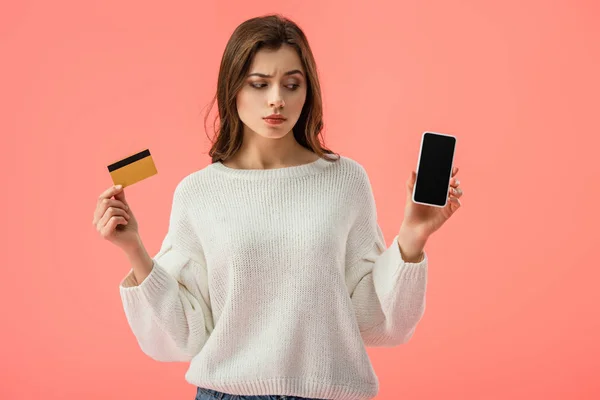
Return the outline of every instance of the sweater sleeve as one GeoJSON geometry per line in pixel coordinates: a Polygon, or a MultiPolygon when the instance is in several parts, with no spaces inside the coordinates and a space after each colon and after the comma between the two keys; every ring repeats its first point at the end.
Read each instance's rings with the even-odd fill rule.
{"type": "Polygon", "coordinates": [[[377,347],[391,347],[408,342],[414,333],[417,325],[425,311],[428,258],[426,252],[422,261],[415,263],[406,262],[402,259],[396,235],[390,247],[386,247],[383,234],[378,223],[375,201],[367,175],[364,171],[357,183],[359,198],[356,203],[359,208],[356,219],[350,229],[346,254],[346,281],[362,338],[366,346],[377,347]]]}
{"type": "Polygon", "coordinates": [[[204,255],[191,225],[181,184],[175,189],[168,231],[157,254],[153,258],[153,266],[149,275],[138,286],[132,268],[120,283],[120,293],[127,321],[143,352],[157,361],[189,361],[201,350],[213,329],[213,323],[208,288],[207,270],[204,255]]]}

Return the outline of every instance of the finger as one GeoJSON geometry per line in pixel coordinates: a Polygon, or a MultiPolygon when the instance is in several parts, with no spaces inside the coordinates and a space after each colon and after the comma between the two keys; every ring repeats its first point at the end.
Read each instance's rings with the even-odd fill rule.
{"type": "Polygon", "coordinates": [[[458,187],[459,184],[460,186],[460,182],[456,177],[452,177],[454,178],[451,178],[450,182],[450,186],[454,187],[458,187]]]}
{"type": "Polygon", "coordinates": [[[116,193],[115,193],[114,197],[122,202],[127,205],[128,203],[125,196],[125,191],[126,190],[122,189],[121,190],[116,193]]]}
{"type": "Polygon", "coordinates": [[[415,171],[411,171],[411,173],[409,177],[406,182],[407,188],[412,190],[412,189],[414,186],[416,179],[416,173],[415,171]]]}
{"type": "Polygon", "coordinates": [[[453,170],[452,177],[453,177],[457,174],[459,169],[458,167],[454,167],[453,170]]]}
{"type": "Polygon", "coordinates": [[[98,198],[98,202],[100,202],[104,199],[108,199],[112,197],[116,194],[123,190],[123,188],[117,188],[118,185],[114,185],[116,186],[112,186],[104,191],[98,198]]]}
{"type": "Polygon", "coordinates": [[[105,209],[109,207],[109,206],[114,207],[121,208],[127,210],[129,209],[129,206],[123,202],[117,199],[104,199],[102,203],[102,204],[106,206],[104,207],[105,209]]]}
{"type": "Polygon", "coordinates": [[[131,218],[129,214],[124,210],[120,208],[114,207],[109,207],[106,211],[101,217],[98,222],[98,226],[101,228],[106,225],[110,222],[111,218],[116,217],[122,217],[127,219],[128,220],[131,218]]]}
{"type": "Polygon", "coordinates": [[[127,219],[121,216],[112,216],[104,225],[100,226],[99,226],[98,230],[101,235],[101,236],[106,237],[110,235],[117,227],[119,225],[127,225],[128,223],[127,219]]]}
{"type": "Polygon", "coordinates": [[[115,207],[125,209],[127,212],[130,208],[124,203],[119,200],[112,199],[108,199],[104,198],[98,205],[94,213],[94,224],[105,214],[106,210],[110,207],[115,207]]]}
{"type": "Polygon", "coordinates": [[[128,219],[130,219],[130,215],[124,209],[117,207],[109,207],[106,212],[105,214],[111,217],[114,216],[122,216],[128,219]]]}
{"type": "Polygon", "coordinates": [[[455,187],[453,187],[449,189],[449,192],[451,196],[460,197],[463,195],[463,191],[461,188],[455,187]]]}
{"type": "Polygon", "coordinates": [[[452,203],[453,203],[459,207],[462,205],[460,199],[452,196],[447,199],[452,203]]]}
{"type": "Polygon", "coordinates": [[[113,216],[108,222],[101,230],[101,232],[100,232],[103,237],[107,237],[111,235],[112,232],[114,232],[119,224],[126,225],[128,224],[128,221],[122,217],[117,216],[113,216]]]}

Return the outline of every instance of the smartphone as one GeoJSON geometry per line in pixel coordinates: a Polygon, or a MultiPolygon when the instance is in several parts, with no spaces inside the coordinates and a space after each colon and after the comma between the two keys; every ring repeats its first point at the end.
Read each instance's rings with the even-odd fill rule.
{"type": "Polygon", "coordinates": [[[449,195],[450,182],[452,175],[453,165],[457,138],[452,135],[435,132],[425,131],[422,136],[416,174],[416,181],[414,187],[412,199],[414,203],[422,204],[435,207],[446,207],[449,195]]]}

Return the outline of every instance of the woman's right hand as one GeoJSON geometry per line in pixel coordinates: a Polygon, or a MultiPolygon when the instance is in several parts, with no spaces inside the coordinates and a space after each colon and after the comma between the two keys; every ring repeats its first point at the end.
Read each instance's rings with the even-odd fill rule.
{"type": "Polygon", "coordinates": [[[130,207],[125,198],[124,188],[119,189],[115,186],[112,186],[101,194],[98,199],[93,219],[93,223],[99,233],[102,237],[126,251],[133,250],[141,243],[138,230],[138,223],[130,207]]]}

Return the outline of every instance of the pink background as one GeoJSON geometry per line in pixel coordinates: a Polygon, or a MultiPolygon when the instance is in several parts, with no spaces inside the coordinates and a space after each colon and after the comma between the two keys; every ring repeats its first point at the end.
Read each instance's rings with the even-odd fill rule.
{"type": "Polygon", "coordinates": [[[230,33],[246,18],[278,11],[298,22],[308,35],[320,69],[325,102],[326,145],[364,164],[371,178],[379,212],[379,220],[389,245],[402,222],[406,178],[416,165],[421,132],[431,130],[458,135],[456,163],[464,192],[462,209],[427,242],[430,270],[426,313],[411,342],[396,348],[369,348],[369,353],[381,383],[380,399],[600,399],[600,346],[598,234],[600,169],[598,165],[600,69],[600,7],[594,1],[447,1],[395,2],[289,1],[277,8],[272,1],[237,2],[229,1],[36,1],[5,2],[0,11],[0,112],[3,231],[1,297],[0,399],[194,399],[195,389],[183,380],[188,363],[159,363],[142,354],[126,322],[117,286],[129,268],[121,251],[99,237],[91,223],[97,196],[112,183],[105,167],[113,161],[149,147],[160,173],[126,190],[140,223],[141,235],[149,251],[155,254],[166,232],[173,190],[182,177],[207,165],[209,144],[202,126],[203,109],[214,93],[219,62],[230,33]]]}

